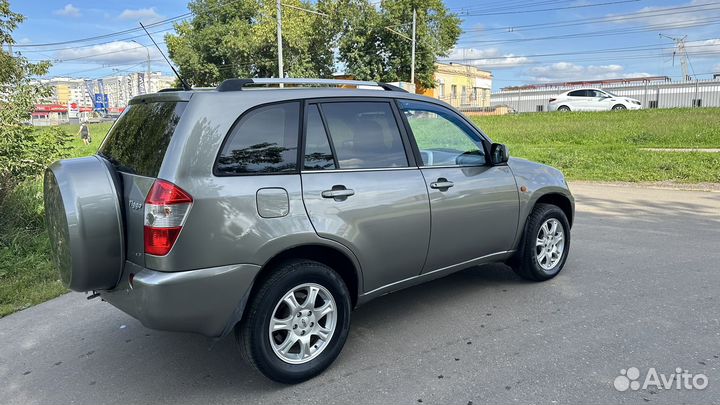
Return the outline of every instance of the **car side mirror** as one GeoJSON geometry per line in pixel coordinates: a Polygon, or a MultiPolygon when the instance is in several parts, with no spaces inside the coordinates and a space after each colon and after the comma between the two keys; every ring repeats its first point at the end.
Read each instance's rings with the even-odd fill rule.
{"type": "Polygon", "coordinates": [[[507,163],[509,159],[509,151],[506,145],[497,143],[493,143],[491,146],[491,157],[493,165],[498,165],[507,163]]]}

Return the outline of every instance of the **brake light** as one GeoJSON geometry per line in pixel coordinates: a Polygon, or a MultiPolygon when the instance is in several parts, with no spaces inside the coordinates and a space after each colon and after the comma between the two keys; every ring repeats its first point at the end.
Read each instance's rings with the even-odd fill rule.
{"type": "Polygon", "coordinates": [[[550,97],[549,102],[553,102],[556,101],[556,98],[551,98],[550,97]]]}
{"type": "Polygon", "coordinates": [[[193,202],[192,197],[186,192],[172,183],[159,179],[154,182],[145,200],[144,211],[144,243],[145,253],[160,256],[166,255],[171,250],[179,235],[193,202]]]}

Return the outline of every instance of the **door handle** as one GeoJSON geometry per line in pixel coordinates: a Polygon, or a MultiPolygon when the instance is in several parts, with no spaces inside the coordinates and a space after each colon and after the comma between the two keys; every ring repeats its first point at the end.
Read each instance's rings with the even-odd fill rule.
{"type": "Polygon", "coordinates": [[[335,185],[329,190],[322,191],[321,196],[324,198],[332,198],[338,201],[342,201],[355,194],[354,190],[348,189],[342,185],[335,185]]]}
{"type": "Polygon", "coordinates": [[[434,189],[438,189],[441,191],[445,191],[454,185],[453,181],[449,181],[445,178],[440,178],[436,181],[430,183],[430,188],[434,189]]]}

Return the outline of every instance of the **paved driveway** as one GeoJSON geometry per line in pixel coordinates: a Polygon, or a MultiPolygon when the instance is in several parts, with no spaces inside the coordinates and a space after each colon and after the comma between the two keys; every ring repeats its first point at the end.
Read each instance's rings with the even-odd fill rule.
{"type": "Polygon", "coordinates": [[[75,292],[0,320],[0,404],[194,403],[367,403],[442,404],[521,403],[717,403],[720,393],[720,193],[657,190],[577,184],[572,187],[579,201],[570,257],[562,274],[552,281],[538,284],[522,281],[501,264],[470,269],[444,279],[380,298],[355,311],[348,345],[332,368],[316,379],[291,387],[270,382],[244,365],[230,338],[214,343],[200,336],[151,331],[104,302],[88,301],[75,292]],[[626,368],[639,367],[641,383],[650,366],[668,377],[677,367],[707,376],[710,385],[703,390],[653,389],[619,392],[612,386],[615,378],[626,368]]]}

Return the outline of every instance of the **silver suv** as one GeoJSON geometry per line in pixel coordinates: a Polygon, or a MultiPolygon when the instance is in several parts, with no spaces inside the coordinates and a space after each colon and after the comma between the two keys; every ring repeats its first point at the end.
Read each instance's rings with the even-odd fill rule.
{"type": "Polygon", "coordinates": [[[152,328],[222,337],[233,331],[247,361],[272,380],[293,384],[311,378],[326,369],[340,353],[348,335],[351,309],[373,298],[487,262],[508,262],[521,277],[542,282],[559,274],[567,258],[575,203],[562,174],[552,167],[508,157],[506,146],[495,143],[448,104],[382,83],[331,80],[269,79],[231,79],[214,89],[171,91],[136,97],[111,129],[96,156],[54,162],[44,178],[46,216],[55,262],[63,281],[72,291],[91,292],[152,328]]]}

